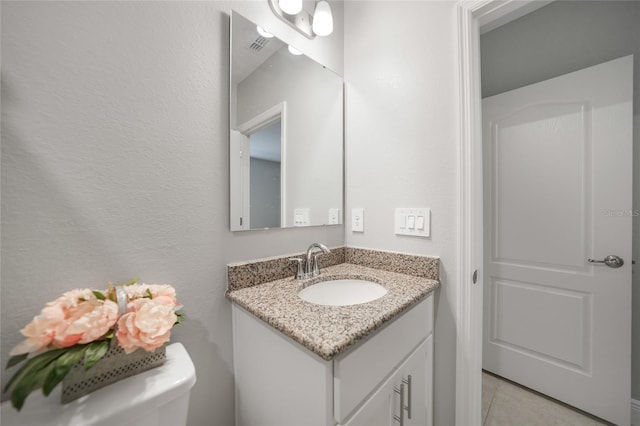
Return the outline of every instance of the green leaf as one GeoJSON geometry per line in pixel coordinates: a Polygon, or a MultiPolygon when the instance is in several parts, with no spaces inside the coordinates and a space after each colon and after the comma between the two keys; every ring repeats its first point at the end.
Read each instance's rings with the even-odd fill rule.
{"type": "Polygon", "coordinates": [[[91,368],[99,361],[103,358],[108,351],[110,344],[109,340],[102,340],[104,341],[99,341],[89,344],[86,351],[84,355],[84,366],[85,370],[89,370],[91,368]]]}
{"type": "Polygon", "coordinates": [[[69,372],[72,367],[83,357],[89,345],[77,345],[70,348],[70,350],[66,352],[54,361],[52,368],[47,375],[42,385],[43,392],[45,396],[48,396],[51,392],[63,379],[69,372]]]}
{"type": "Polygon", "coordinates": [[[172,325],[176,326],[180,326],[185,319],[185,315],[181,313],[177,312],[175,312],[175,314],[177,318],[176,322],[172,325]]]}
{"type": "Polygon", "coordinates": [[[97,299],[101,300],[105,300],[105,298],[104,294],[96,290],[92,290],[92,292],[96,297],[97,299]]]}
{"type": "Polygon", "coordinates": [[[148,299],[153,299],[153,296],[149,288],[147,288],[146,291],[146,296],[144,296],[150,298],[148,299]]]}
{"type": "Polygon", "coordinates": [[[136,284],[139,280],[139,278],[137,277],[135,278],[134,278],[128,283],[124,285],[132,285],[136,284]]]}
{"type": "Polygon", "coordinates": [[[28,357],[28,353],[24,353],[26,354],[22,354],[16,355],[11,357],[8,362],[6,367],[7,369],[13,366],[18,364],[24,360],[28,357]]]}
{"type": "Polygon", "coordinates": [[[68,350],[68,348],[60,349],[47,351],[27,360],[22,366],[14,375],[6,385],[2,392],[12,391],[17,385],[17,384],[30,375],[32,375],[39,370],[45,367],[49,363],[54,360],[68,350]]]}
{"type": "Polygon", "coordinates": [[[56,359],[70,350],[66,348],[44,352],[30,359],[20,368],[4,388],[4,392],[10,391],[12,404],[17,410],[21,409],[27,396],[34,390],[42,386],[45,377],[47,377],[56,359]]]}
{"type": "Polygon", "coordinates": [[[53,369],[55,362],[51,362],[41,369],[35,372],[27,378],[16,385],[15,389],[11,392],[11,397],[12,404],[19,412],[23,405],[26,399],[31,392],[41,387],[46,377],[49,373],[53,369]]]}

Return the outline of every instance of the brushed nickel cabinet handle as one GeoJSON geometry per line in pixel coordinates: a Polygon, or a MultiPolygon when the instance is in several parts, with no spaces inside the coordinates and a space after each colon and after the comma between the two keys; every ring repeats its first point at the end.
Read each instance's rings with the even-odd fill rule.
{"type": "Polygon", "coordinates": [[[404,388],[405,388],[404,384],[405,383],[401,384],[399,389],[396,387],[394,387],[394,391],[399,394],[400,394],[400,411],[399,415],[400,416],[396,415],[393,416],[394,420],[398,421],[400,426],[404,426],[404,414],[403,416],[404,408],[404,388]]]}
{"type": "Polygon", "coordinates": [[[408,402],[407,406],[402,407],[407,410],[407,415],[408,419],[412,419],[412,408],[411,410],[412,404],[412,376],[408,375],[407,379],[402,380],[404,384],[407,384],[408,389],[407,394],[407,398],[408,402]]]}

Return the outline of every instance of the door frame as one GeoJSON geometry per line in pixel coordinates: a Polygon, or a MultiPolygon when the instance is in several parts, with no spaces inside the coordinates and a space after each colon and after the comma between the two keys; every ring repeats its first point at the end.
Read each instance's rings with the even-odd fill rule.
{"type": "MultiPolygon", "coordinates": [[[[280,228],[286,227],[287,212],[286,203],[286,168],[287,126],[287,102],[283,101],[241,124],[236,127],[238,131],[247,136],[268,125],[279,119],[281,124],[281,138],[280,149],[281,153],[280,170],[280,194],[281,198],[280,207],[281,211],[280,218],[280,228]]],[[[248,172],[248,168],[245,170],[247,186],[249,181],[248,172]]]]}
{"type": "Polygon", "coordinates": [[[480,40],[481,28],[485,30],[492,29],[525,15],[552,2],[547,0],[461,0],[456,4],[458,43],[459,115],[458,181],[458,266],[457,301],[455,314],[457,338],[456,355],[456,371],[455,424],[462,426],[481,424],[482,375],[483,291],[482,273],[483,261],[483,211],[482,156],[481,88],[480,75],[480,40]],[[476,269],[478,278],[474,285],[472,278],[476,269]]]}

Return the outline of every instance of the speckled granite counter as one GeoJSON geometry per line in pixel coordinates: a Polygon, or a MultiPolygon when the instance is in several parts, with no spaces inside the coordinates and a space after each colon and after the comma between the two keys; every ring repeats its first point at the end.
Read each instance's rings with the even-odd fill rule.
{"type": "MultiPolygon", "coordinates": [[[[386,271],[349,263],[344,263],[323,268],[320,276],[303,281],[296,281],[293,276],[244,288],[230,289],[226,297],[326,360],[331,359],[422,299],[440,285],[438,280],[386,271]],[[369,303],[347,306],[329,306],[313,304],[300,299],[297,294],[302,288],[317,282],[343,278],[352,278],[365,279],[379,283],[388,288],[388,294],[369,303]]],[[[437,265],[437,258],[424,258],[434,259],[437,265]]],[[[437,266],[435,271],[437,278],[437,266]]]]}

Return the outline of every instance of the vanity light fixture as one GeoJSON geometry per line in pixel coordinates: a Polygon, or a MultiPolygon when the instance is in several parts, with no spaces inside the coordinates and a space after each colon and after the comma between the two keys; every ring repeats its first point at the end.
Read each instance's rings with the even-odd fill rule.
{"type": "Polygon", "coordinates": [[[304,53],[299,50],[290,45],[288,45],[288,49],[291,54],[298,56],[299,55],[303,55],[301,54],[304,53]]]}
{"type": "Polygon", "coordinates": [[[301,12],[303,7],[302,0],[279,0],[278,3],[279,6],[282,11],[290,15],[295,15],[301,12]]]}
{"type": "Polygon", "coordinates": [[[301,7],[303,2],[299,1],[300,7],[296,13],[289,12],[296,9],[290,8],[289,3],[298,1],[296,0],[268,0],[271,10],[275,15],[294,29],[309,39],[313,39],[317,36],[326,36],[332,33],[333,29],[333,19],[331,9],[327,0],[318,0],[315,6],[315,10],[313,16],[301,7]]]}
{"type": "Polygon", "coordinates": [[[258,25],[256,29],[260,36],[264,37],[265,38],[273,38],[274,36],[274,35],[270,33],[260,26],[258,25]]]}

